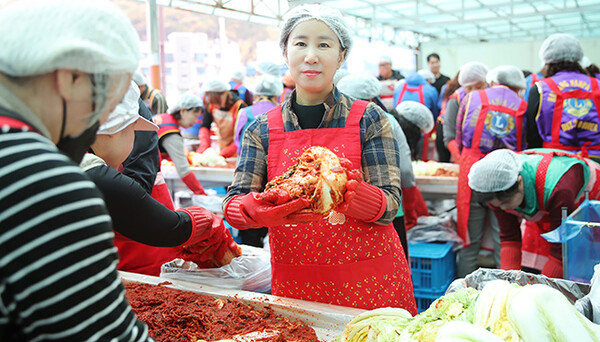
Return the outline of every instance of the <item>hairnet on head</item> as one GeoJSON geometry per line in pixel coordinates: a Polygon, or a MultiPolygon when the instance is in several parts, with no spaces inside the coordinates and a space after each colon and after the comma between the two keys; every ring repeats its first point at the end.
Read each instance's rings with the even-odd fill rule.
{"type": "Polygon", "coordinates": [[[277,77],[267,74],[263,74],[257,78],[254,82],[254,92],[256,95],[275,96],[280,96],[283,92],[283,85],[281,81],[277,77]]]}
{"type": "Polygon", "coordinates": [[[244,79],[244,72],[240,71],[235,71],[232,76],[231,79],[237,81],[242,82],[244,79]]]}
{"type": "Polygon", "coordinates": [[[61,69],[77,70],[92,74],[117,74],[132,73],[137,69],[140,56],[138,35],[127,16],[112,2],[104,0],[22,0],[9,3],[0,12],[0,72],[13,77],[20,77],[38,75],[61,69]]]}
{"type": "Polygon", "coordinates": [[[580,66],[584,69],[588,68],[592,63],[590,59],[586,56],[583,56],[581,60],[579,62],[580,66]]]}
{"type": "Polygon", "coordinates": [[[98,128],[97,134],[102,135],[110,135],[118,133],[130,125],[135,123],[134,130],[141,130],[150,131],[159,129],[156,125],[139,115],[139,107],[138,100],[140,96],[139,86],[135,82],[131,82],[130,86],[123,99],[110,114],[106,122],[98,128]]]}
{"type": "Polygon", "coordinates": [[[345,69],[338,69],[334,75],[333,80],[333,84],[337,86],[338,83],[339,85],[340,80],[349,75],[350,75],[349,71],[348,71],[345,69]]]}
{"type": "Polygon", "coordinates": [[[147,83],[147,82],[144,76],[139,72],[135,72],[132,77],[132,81],[136,83],[139,86],[146,85],[147,83]]]}
{"type": "Polygon", "coordinates": [[[274,63],[270,62],[261,62],[257,67],[257,72],[258,72],[263,75],[268,74],[277,77],[281,76],[280,75],[280,69],[278,65],[274,63]]]}
{"type": "Polygon", "coordinates": [[[414,124],[421,129],[422,133],[429,133],[433,129],[434,125],[434,121],[432,112],[424,105],[418,102],[414,101],[403,101],[395,108],[398,114],[414,124]]]}
{"type": "Polygon", "coordinates": [[[369,100],[378,96],[381,94],[382,87],[380,82],[373,76],[369,74],[350,74],[340,80],[337,86],[340,91],[345,94],[352,97],[363,100],[369,100]]]}
{"type": "Polygon", "coordinates": [[[495,71],[495,82],[504,85],[517,88],[524,89],[527,87],[524,75],[520,69],[515,66],[509,65],[503,65],[494,69],[495,71]]]}
{"type": "Polygon", "coordinates": [[[419,76],[420,75],[426,80],[431,83],[434,83],[435,81],[435,76],[430,70],[424,69],[422,69],[418,71],[419,76]]]}
{"type": "Polygon", "coordinates": [[[461,86],[468,86],[476,84],[480,82],[486,82],[486,76],[488,72],[488,68],[483,64],[479,62],[470,62],[465,64],[460,67],[458,81],[461,86]]]}
{"type": "Polygon", "coordinates": [[[548,37],[542,44],[539,51],[539,57],[542,62],[542,64],[555,63],[563,61],[574,62],[580,61],[583,57],[583,49],[581,44],[577,38],[569,34],[557,33],[559,34],[554,34],[548,37]]]}
{"type": "Polygon", "coordinates": [[[392,64],[392,60],[391,57],[387,56],[381,56],[379,60],[379,64],[392,64]]]}
{"type": "Polygon", "coordinates": [[[517,182],[519,173],[522,169],[522,162],[518,154],[508,149],[500,149],[491,152],[482,159],[476,162],[471,168],[468,175],[468,184],[471,189],[483,193],[498,192],[507,190],[517,182]]]}
{"type": "Polygon", "coordinates": [[[188,110],[194,108],[203,107],[203,103],[202,100],[198,97],[194,95],[190,94],[186,94],[179,98],[179,99],[175,106],[173,107],[168,108],[168,113],[172,114],[173,113],[179,112],[180,110],[184,109],[188,110]]]}
{"type": "Polygon", "coordinates": [[[230,90],[230,88],[228,84],[222,81],[217,79],[213,79],[206,82],[203,86],[203,91],[206,92],[224,92],[230,90]]]}
{"type": "Polygon", "coordinates": [[[488,71],[488,72],[486,75],[486,82],[491,85],[493,83],[491,82],[498,83],[497,77],[497,73],[498,67],[497,67],[488,71]]]}
{"type": "Polygon", "coordinates": [[[343,58],[346,59],[352,47],[353,42],[351,32],[340,11],[329,7],[317,4],[309,4],[296,7],[292,9],[285,15],[280,35],[280,47],[285,54],[288,39],[292,31],[298,24],[308,20],[315,19],[323,22],[335,33],[339,40],[342,48],[346,50],[343,58]]]}

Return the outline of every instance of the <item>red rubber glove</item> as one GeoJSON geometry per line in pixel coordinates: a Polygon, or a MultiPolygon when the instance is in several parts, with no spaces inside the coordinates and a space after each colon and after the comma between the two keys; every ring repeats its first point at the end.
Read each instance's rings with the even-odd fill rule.
{"type": "Polygon", "coordinates": [[[201,153],[203,152],[211,146],[210,134],[210,130],[209,129],[205,127],[201,127],[199,131],[199,138],[200,142],[199,146],[196,151],[197,153],[201,153]]]}
{"type": "Polygon", "coordinates": [[[311,213],[297,213],[298,211],[309,207],[310,203],[305,199],[301,198],[290,200],[289,194],[285,191],[280,189],[275,189],[262,193],[252,192],[246,195],[239,195],[234,197],[226,204],[224,212],[226,220],[233,226],[240,229],[267,227],[304,223],[319,220],[323,215],[311,213]]]}
{"type": "Polygon", "coordinates": [[[237,146],[234,144],[236,143],[231,143],[231,144],[222,149],[221,150],[219,154],[223,157],[226,158],[232,157],[236,156],[237,152],[237,146]]]}
{"type": "Polygon", "coordinates": [[[551,278],[563,278],[563,261],[559,260],[552,256],[549,256],[549,258],[542,270],[542,275],[544,275],[551,278]]]}
{"type": "Polygon", "coordinates": [[[447,148],[453,157],[458,161],[460,158],[460,154],[461,154],[458,148],[458,146],[456,140],[452,139],[447,145],[447,148]]]}
{"type": "Polygon", "coordinates": [[[415,192],[414,197],[415,203],[415,207],[417,214],[418,217],[423,216],[429,216],[427,205],[424,200],[422,194],[419,189],[415,185],[415,192]]]}
{"type": "Polygon", "coordinates": [[[501,262],[500,268],[506,270],[521,270],[521,241],[502,241],[501,244],[500,256],[501,262]]]}
{"type": "Polygon", "coordinates": [[[336,207],[335,211],[342,212],[342,213],[347,211],[350,205],[351,201],[356,195],[356,190],[362,181],[362,177],[360,169],[354,169],[351,161],[345,158],[339,158],[341,166],[346,170],[347,177],[347,181],[345,185],[344,201],[336,207]]]}
{"type": "Polygon", "coordinates": [[[209,246],[224,239],[225,237],[225,231],[229,232],[229,230],[225,227],[221,218],[204,208],[196,206],[182,208],[175,211],[182,212],[190,216],[192,224],[192,231],[190,236],[187,241],[182,244],[184,246],[192,246],[196,245],[203,246],[209,246]]]}
{"type": "Polygon", "coordinates": [[[407,231],[417,225],[417,220],[418,216],[416,208],[416,203],[415,198],[417,186],[405,189],[402,189],[402,202],[404,213],[404,219],[405,227],[406,231],[407,231]]]}
{"type": "Polygon", "coordinates": [[[194,194],[199,195],[206,195],[206,194],[202,186],[193,173],[194,172],[189,172],[188,174],[181,178],[182,180],[186,185],[194,194]]]}

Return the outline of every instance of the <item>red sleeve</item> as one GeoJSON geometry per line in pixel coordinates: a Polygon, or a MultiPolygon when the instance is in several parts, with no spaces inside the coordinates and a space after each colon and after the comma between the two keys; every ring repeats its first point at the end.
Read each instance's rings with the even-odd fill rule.
{"type": "Polygon", "coordinates": [[[500,236],[501,242],[510,241],[516,241],[521,242],[520,217],[506,212],[499,208],[491,207],[497,219],[500,229],[500,236]]]}

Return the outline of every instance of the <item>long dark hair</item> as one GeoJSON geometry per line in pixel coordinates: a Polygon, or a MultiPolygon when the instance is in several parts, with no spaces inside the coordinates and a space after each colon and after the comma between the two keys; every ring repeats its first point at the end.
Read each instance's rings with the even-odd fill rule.
{"type": "Polygon", "coordinates": [[[587,75],[587,73],[581,66],[578,62],[564,61],[553,63],[549,63],[547,68],[545,77],[550,77],[561,71],[572,71],[587,75]]]}
{"type": "Polygon", "coordinates": [[[400,125],[404,133],[411,152],[411,159],[416,160],[420,159],[418,155],[419,148],[418,147],[421,136],[421,132],[420,128],[410,121],[404,117],[399,115],[394,115],[394,116],[400,125]]]}
{"type": "Polygon", "coordinates": [[[458,71],[454,78],[447,82],[446,83],[446,88],[443,95],[443,100],[445,100],[451,95],[459,88],[460,88],[460,85],[458,81],[459,72],[458,71]]]}
{"type": "Polygon", "coordinates": [[[600,74],[600,69],[597,65],[593,64],[592,64],[585,69],[590,77],[596,77],[596,74],[600,74]]]}

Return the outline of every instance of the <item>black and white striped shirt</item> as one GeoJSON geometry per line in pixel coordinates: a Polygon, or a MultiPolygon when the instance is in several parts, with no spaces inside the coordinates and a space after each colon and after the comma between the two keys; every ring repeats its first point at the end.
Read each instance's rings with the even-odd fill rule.
{"type": "Polygon", "coordinates": [[[124,341],[150,341],[145,324],[137,320],[124,296],[124,289],[116,269],[117,258],[110,218],[100,193],[79,167],[58,151],[53,143],[37,133],[12,130],[0,126],[0,341],[24,340],[35,341],[76,341],[99,340],[124,341]]]}

